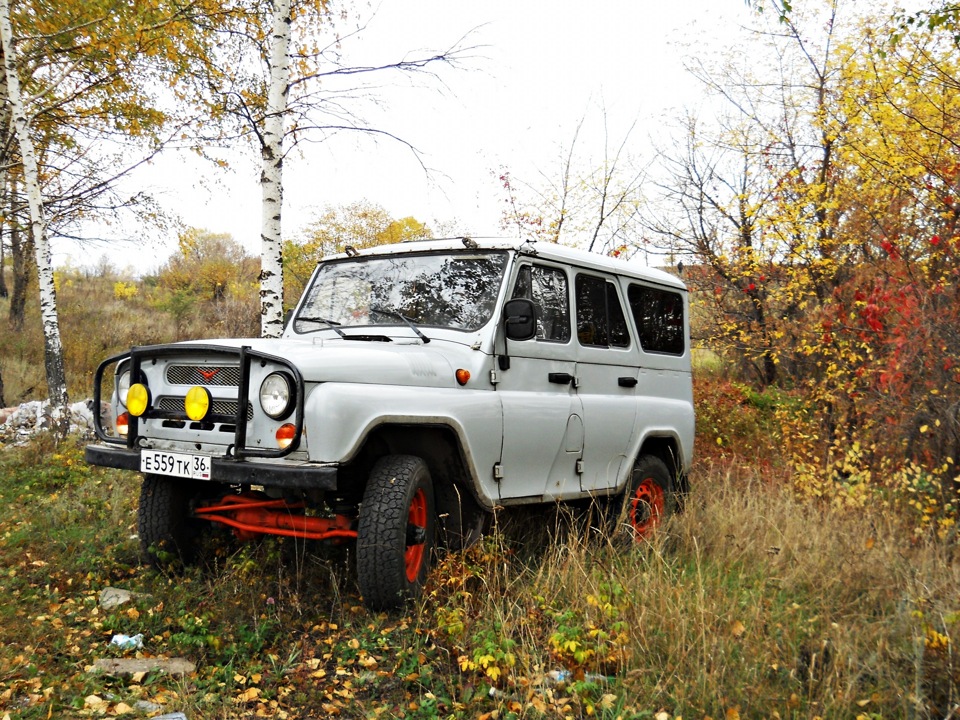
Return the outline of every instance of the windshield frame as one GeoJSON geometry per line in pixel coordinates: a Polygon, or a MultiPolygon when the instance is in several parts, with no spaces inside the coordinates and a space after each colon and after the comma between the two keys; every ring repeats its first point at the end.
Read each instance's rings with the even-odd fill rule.
{"type": "Polygon", "coordinates": [[[504,249],[433,249],[428,251],[338,257],[319,263],[288,325],[288,330],[296,336],[310,335],[322,331],[334,331],[344,339],[350,339],[351,330],[370,336],[370,328],[403,328],[423,337],[419,330],[477,333],[492,321],[509,271],[511,253],[504,249]],[[470,274],[471,260],[478,269],[485,261],[490,270],[482,274],[470,274]],[[344,282],[345,290],[324,290],[323,284],[344,282]],[[439,282],[444,275],[453,282],[439,282]],[[325,319],[320,324],[309,319],[325,319]],[[355,300],[345,301],[350,294],[355,300]],[[355,272],[362,268],[369,272],[355,272]]]}

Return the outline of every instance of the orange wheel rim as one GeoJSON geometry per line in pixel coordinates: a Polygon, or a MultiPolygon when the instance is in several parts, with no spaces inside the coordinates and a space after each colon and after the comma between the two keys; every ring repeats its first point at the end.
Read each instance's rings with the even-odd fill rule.
{"type": "Polygon", "coordinates": [[[664,511],[665,499],[663,488],[652,478],[648,477],[640,483],[631,498],[629,512],[630,522],[637,537],[644,537],[650,533],[655,526],[659,524],[664,511]]]}
{"type": "MultiPolygon", "coordinates": [[[[428,517],[426,495],[422,489],[418,489],[410,504],[408,512],[408,531],[413,528],[419,528],[425,538],[428,517]]],[[[423,562],[426,542],[407,544],[404,557],[407,580],[412,583],[418,579],[423,562]]]]}

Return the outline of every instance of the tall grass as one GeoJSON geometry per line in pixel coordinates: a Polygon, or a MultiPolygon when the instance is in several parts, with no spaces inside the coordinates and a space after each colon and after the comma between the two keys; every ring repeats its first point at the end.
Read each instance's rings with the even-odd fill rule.
{"type": "Polygon", "coordinates": [[[440,584],[424,607],[465,667],[512,693],[565,670],[582,691],[577,706],[585,714],[599,712],[603,696],[620,713],[668,712],[670,716],[843,717],[944,717],[958,709],[960,673],[954,654],[960,606],[960,571],[954,547],[939,542],[915,543],[909,528],[875,510],[855,513],[799,502],[780,485],[738,478],[731,468],[718,467],[700,475],[693,502],[652,541],[630,550],[561,516],[551,542],[523,558],[526,539],[511,538],[509,528],[473,553],[474,563],[451,557],[437,575],[440,584]]]}
{"type": "Polygon", "coordinates": [[[70,716],[92,696],[104,699],[107,714],[138,699],[165,698],[165,711],[183,709],[191,720],[273,716],[415,717],[506,718],[794,717],[945,718],[960,706],[960,675],[955,650],[960,639],[960,565],[954,543],[934,538],[918,541],[911,525],[877,507],[854,511],[795,498],[785,482],[756,477],[733,463],[699,466],[684,513],[671,519],[651,541],[635,546],[600,531],[587,508],[530,508],[498,513],[498,525],[475,549],[439,558],[423,598],[400,614],[374,614],[364,609],[357,593],[350,549],[269,539],[250,545],[214,544],[207,563],[176,578],[139,566],[135,536],[136,476],[83,465],[79,446],[39,442],[0,453],[0,564],[0,592],[14,600],[0,610],[0,711],[31,718],[70,716]],[[97,658],[111,655],[108,640],[115,633],[144,633],[147,656],[184,655],[198,664],[197,674],[185,680],[156,675],[127,684],[83,670],[97,658]],[[120,585],[138,593],[133,606],[104,614],[95,599],[105,585],[120,585]]]}

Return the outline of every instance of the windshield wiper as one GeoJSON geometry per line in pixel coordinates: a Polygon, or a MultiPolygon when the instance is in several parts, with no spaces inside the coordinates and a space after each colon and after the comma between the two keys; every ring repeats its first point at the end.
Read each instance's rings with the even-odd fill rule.
{"type": "Polygon", "coordinates": [[[395,310],[379,307],[374,307],[372,306],[368,309],[372,312],[397,318],[405,322],[415,334],[421,338],[425,344],[431,341],[415,324],[411,319],[395,310]]]}
{"type": "Polygon", "coordinates": [[[301,321],[322,323],[334,330],[341,338],[345,338],[349,337],[338,327],[341,323],[333,320],[317,317],[299,316],[294,320],[301,321]]]}

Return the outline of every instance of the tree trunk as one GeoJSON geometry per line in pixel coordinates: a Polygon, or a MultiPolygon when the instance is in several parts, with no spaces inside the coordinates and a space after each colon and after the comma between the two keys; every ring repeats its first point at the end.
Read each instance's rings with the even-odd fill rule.
{"type": "Polygon", "coordinates": [[[282,176],[284,125],[289,86],[289,68],[288,51],[291,33],[291,0],[276,0],[270,48],[270,82],[263,136],[261,182],[262,193],[261,268],[260,278],[261,314],[261,336],[266,337],[279,337],[283,328],[283,277],[281,248],[282,176]]]}
{"type": "Polygon", "coordinates": [[[32,253],[32,244],[28,236],[24,238],[21,231],[16,208],[18,200],[15,184],[11,182],[9,186],[8,202],[10,231],[10,242],[12,265],[12,290],[9,309],[9,322],[12,328],[18,331],[22,329],[25,321],[25,309],[31,269],[30,257],[32,253]]]}
{"type": "Polygon", "coordinates": [[[5,277],[5,245],[3,241],[2,230],[2,224],[0,224],[0,298],[7,298],[9,294],[5,277]]]}
{"type": "MultiPolygon", "coordinates": [[[[6,214],[12,212],[12,203],[8,203],[7,186],[8,168],[10,164],[10,146],[11,116],[9,103],[7,102],[8,92],[5,72],[0,72],[0,209],[6,214]]],[[[8,290],[5,277],[5,245],[3,241],[3,224],[0,222],[0,298],[8,298],[8,290]]],[[[0,44],[0,66],[3,61],[2,44],[0,44]]]]}
{"type": "Polygon", "coordinates": [[[66,382],[63,351],[59,329],[51,254],[47,233],[35,151],[29,132],[29,121],[21,99],[19,78],[15,58],[12,29],[9,10],[9,0],[0,0],[0,43],[3,49],[9,103],[22,161],[31,221],[31,232],[36,255],[40,301],[40,309],[45,345],[45,365],[54,433],[59,439],[64,436],[69,426],[69,405],[66,382]]]}

